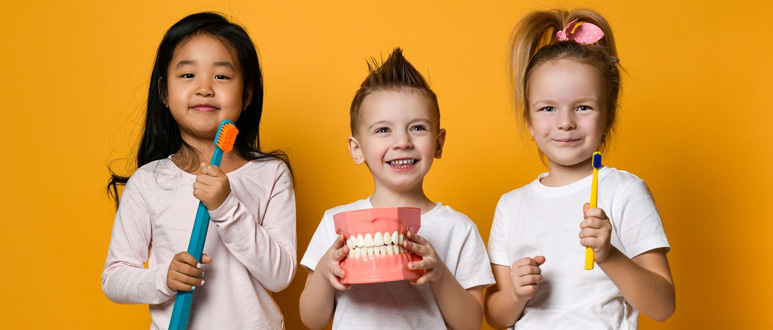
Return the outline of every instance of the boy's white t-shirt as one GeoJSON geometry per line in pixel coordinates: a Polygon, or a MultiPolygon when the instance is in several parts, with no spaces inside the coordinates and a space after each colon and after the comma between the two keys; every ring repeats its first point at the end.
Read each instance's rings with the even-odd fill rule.
{"type": "MultiPolygon", "coordinates": [[[[589,201],[592,179],[592,175],[566,186],[550,187],[542,185],[540,181],[548,173],[543,173],[532,183],[503,195],[498,203],[488,243],[489,256],[492,263],[509,267],[520,258],[542,255],[547,259],[541,267],[544,278],[533,298],[527,303],[522,316],[512,329],[637,329],[638,313],[624,298],[621,292],[597,265],[591,270],[584,270],[585,250],[579,240],[580,224],[583,219],[583,205],[589,201]]],[[[630,258],[657,248],[670,249],[654,200],[645,183],[633,174],[604,166],[599,172],[598,207],[604,210],[612,225],[611,244],[630,258]]]]}
{"type": "MultiPolygon", "coordinates": [[[[352,285],[350,290],[336,292],[335,300],[336,305],[332,329],[447,329],[444,320],[436,302],[429,283],[418,286],[413,285],[407,280],[394,282],[352,285]]],[[[478,286],[487,287],[495,282],[491,270],[485,247],[475,224],[466,215],[438,202],[436,207],[421,216],[421,227],[417,233],[430,242],[440,257],[462,287],[466,289],[478,286]]],[[[314,271],[318,262],[332,245],[337,236],[334,226],[333,215],[345,211],[373,208],[368,198],[349,204],[326,210],[300,264],[314,271]]]]}

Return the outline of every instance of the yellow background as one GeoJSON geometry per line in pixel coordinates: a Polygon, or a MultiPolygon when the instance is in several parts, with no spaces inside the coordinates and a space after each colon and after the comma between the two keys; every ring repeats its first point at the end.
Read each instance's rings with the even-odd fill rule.
{"type": "MultiPolygon", "coordinates": [[[[530,182],[545,169],[530,142],[522,137],[512,114],[506,82],[505,55],[510,28],[529,10],[550,8],[560,3],[552,1],[123,1],[4,1],[0,5],[0,99],[1,115],[0,208],[3,212],[0,287],[0,329],[148,329],[149,317],[146,305],[120,305],[110,302],[101,291],[100,278],[110,238],[114,209],[104,192],[109,161],[127,157],[137,141],[151,66],[162,34],[183,16],[208,9],[223,12],[245,25],[259,49],[265,76],[266,97],[262,135],[264,149],[282,148],[289,154],[296,174],[299,260],[324,210],[368,196],[373,186],[366,168],[353,164],[346,148],[348,109],[354,92],[366,74],[366,57],[386,55],[395,46],[402,46],[408,59],[429,78],[441,104],[442,125],[449,131],[444,157],[436,162],[425,184],[429,196],[467,214],[476,222],[486,242],[498,196],[530,182]]],[[[659,324],[642,316],[641,329],[759,329],[772,327],[773,223],[768,209],[773,205],[771,83],[771,4],[767,1],[591,1],[567,3],[598,9],[612,22],[625,75],[621,119],[614,147],[605,157],[604,163],[643,177],[654,193],[673,250],[669,255],[677,290],[677,311],[667,322],[659,324]]],[[[296,305],[307,272],[301,268],[291,287],[275,296],[285,315],[289,329],[301,329],[296,305]]]]}

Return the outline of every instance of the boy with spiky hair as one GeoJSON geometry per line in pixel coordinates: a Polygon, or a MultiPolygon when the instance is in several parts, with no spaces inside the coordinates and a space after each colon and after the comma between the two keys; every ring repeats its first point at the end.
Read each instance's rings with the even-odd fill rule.
{"type": "Polygon", "coordinates": [[[356,93],[350,111],[352,136],[348,138],[350,152],[356,164],[366,163],[376,187],[370,197],[326,211],[300,263],[309,271],[300,302],[301,319],[306,326],[313,329],[323,328],[333,319],[333,329],[480,329],[483,312],[483,288],[495,283],[485,248],[475,225],[468,217],[446,205],[432,201],[424,194],[423,181],[434,160],[441,158],[446,132],[439,127],[440,114],[436,96],[420,73],[404,58],[400,49],[396,48],[384,63],[369,63],[369,74],[356,93]],[[401,247],[420,256],[423,260],[407,264],[411,270],[426,270],[425,274],[416,280],[366,284],[344,285],[339,280],[346,275],[338,263],[350,254],[343,237],[335,232],[333,215],[341,212],[376,207],[416,207],[421,209],[421,236],[408,232],[401,247]]]}

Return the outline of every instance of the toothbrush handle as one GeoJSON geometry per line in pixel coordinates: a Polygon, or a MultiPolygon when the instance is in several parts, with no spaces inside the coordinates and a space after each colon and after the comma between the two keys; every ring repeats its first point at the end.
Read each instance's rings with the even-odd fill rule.
{"type": "MultiPolygon", "coordinates": [[[[210,218],[208,210],[204,204],[200,202],[198,208],[192,233],[187,252],[193,256],[197,261],[201,262],[202,255],[210,218]]],[[[178,291],[175,300],[171,321],[169,326],[169,330],[182,330],[186,329],[194,291],[178,291]]]]}
{"type": "MultiPolygon", "coordinates": [[[[203,202],[199,202],[195,220],[187,252],[195,258],[200,263],[202,256],[210,219],[209,211],[203,202]]],[[[178,291],[175,300],[172,317],[169,326],[169,330],[186,330],[192,302],[194,291],[178,291]]],[[[222,159],[223,151],[216,146],[210,164],[219,166],[222,159]]]]}
{"type": "Polygon", "coordinates": [[[592,248],[588,247],[586,249],[585,263],[585,267],[583,267],[587,270],[592,270],[594,267],[594,256],[592,248]]]}
{"type": "MultiPolygon", "coordinates": [[[[598,179],[598,169],[594,168],[593,171],[593,176],[591,194],[589,209],[597,208],[598,179]]],[[[587,270],[592,270],[594,267],[594,256],[592,248],[588,247],[586,249],[585,263],[584,268],[587,270]]]]}

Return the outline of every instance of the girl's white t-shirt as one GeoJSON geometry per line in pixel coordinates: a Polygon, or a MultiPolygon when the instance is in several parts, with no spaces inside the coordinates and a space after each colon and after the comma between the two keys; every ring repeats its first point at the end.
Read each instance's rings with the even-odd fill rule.
{"type": "MultiPolygon", "coordinates": [[[[492,263],[509,267],[521,257],[545,256],[546,261],[541,267],[544,278],[533,298],[527,304],[521,317],[512,329],[637,329],[638,313],[624,298],[620,291],[598,266],[591,270],[584,270],[585,250],[579,240],[580,224],[583,219],[583,205],[589,201],[592,179],[592,175],[566,186],[551,187],[543,186],[539,180],[548,174],[543,172],[538,179],[523,187],[504,194],[498,202],[488,243],[489,256],[492,263]]],[[[599,172],[598,207],[604,210],[612,224],[611,244],[630,258],[657,248],[670,249],[654,200],[645,183],[633,174],[604,166],[599,172]]]]}

